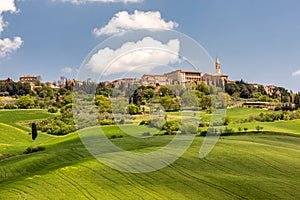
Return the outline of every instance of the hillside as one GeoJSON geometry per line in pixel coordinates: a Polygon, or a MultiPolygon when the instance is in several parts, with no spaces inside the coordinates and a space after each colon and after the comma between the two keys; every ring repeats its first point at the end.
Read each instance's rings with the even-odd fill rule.
{"type": "MultiPolygon", "coordinates": [[[[295,136],[254,134],[235,136],[221,137],[214,149],[205,159],[199,159],[198,154],[203,138],[198,136],[186,153],[179,159],[169,166],[155,172],[140,174],[123,173],[112,169],[102,164],[92,157],[83,146],[77,133],[73,133],[66,136],[57,137],[39,133],[38,144],[45,146],[46,150],[41,152],[9,158],[0,161],[0,199],[75,199],[188,199],[291,199],[299,199],[300,175],[300,138],[295,136]]],[[[125,136],[126,137],[111,140],[117,145],[127,150],[143,152],[156,149],[170,141],[173,136],[160,136],[144,139],[125,136]]],[[[1,152],[7,151],[6,147],[10,146],[10,151],[18,152],[25,147],[33,143],[30,138],[24,131],[6,125],[1,121],[1,152]]]]}

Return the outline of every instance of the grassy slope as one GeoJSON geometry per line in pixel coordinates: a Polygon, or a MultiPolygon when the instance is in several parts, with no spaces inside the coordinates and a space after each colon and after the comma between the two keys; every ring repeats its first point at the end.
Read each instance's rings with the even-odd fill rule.
{"type": "MultiPolygon", "coordinates": [[[[0,155],[6,153],[22,153],[28,146],[32,146],[33,144],[30,134],[30,128],[27,122],[42,119],[44,119],[54,115],[49,113],[45,110],[0,110],[0,155]],[[27,124],[25,126],[19,123],[27,124]]],[[[38,145],[44,143],[50,139],[54,139],[54,137],[49,135],[43,134],[39,134],[37,141],[38,145]]]]}
{"type": "MultiPolygon", "coordinates": [[[[300,185],[300,138],[280,135],[249,135],[222,137],[206,159],[199,159],[197,154],[204,138],[197,137],[193,144],[183,156],[170,166],[155,172],[143,174],[136,174],[122,173],[112,169],[98,162],[85,149],[76,133],[61,137],[50,136],[40,133],[38,142],[46,146],[46,151],[10,158],[0,161],[0,199],[14,199],[18,198],[37,199],[75,199],[89,198],[104,199],[159,199],[163,198],[182,199],[239,199],[243,198],[256,199],[299,199],[300,195],[299,189],[300,185]]],[[[117,145],[128,150],[143,152],[156,148],[169,142],[173,138],[168,136],[156,137],[144,139],[128,137],[112,140],[117,145]]],[[[8,129],[2,133],[0,123],[0,138],[2,142],[13,146],[12,150],[23,150],[26,145],[32,143],[30,137],[21,130],[4,125],[2,129],[8,129]],[[13,140],[16,136],[18,140],[13,140]]],[[[121,131],[112,126],[104,128],[110,134],[122,134],[121,131]]],[[[135,131],[132,126],[123,127],[130,131],[135,131]]],[[[140,135],[136,129],[134,134],[140,135]]],[[[138,130],[142,132],[146,130],[138,130]]]]}
{"type": "MultiPolygon", "coordinates": [[[[269,198],[276,199],[281,198],[296,199],[300,198],[300,175],[300,149],[299,144],[300,138],[276,135],[269,136],[259,135],[235,136],[221,138],[211,154],[205,159],[198,159],[198,152],[203,138],[197,138],[187,152],[178,160],[170,166],[155,172],[143,174],[136,174],[122,173],[105,166],[90,156],[81,143],[76,133],[60,138],[61,142],[49,144],[44,152],[11,158],[0,161],[0,186],[1,190],[0,198],[25,198],[32,199],[59,198],[64,199],[77,198],[93,198],[110,199],[114,198],[131,199],[143,198],[148,199],[170,198],[177,199],[238,199],[243,197],[260,199],[269,198]]],[[[163,144],[168,142],[172,137],[153,137],[148,145],[144,140],[143,145],[137,145],[142,139],[128,137],[114,140],[114,143],[128,150],[144,149],[145,151],[154,144],[163,144]]]]}

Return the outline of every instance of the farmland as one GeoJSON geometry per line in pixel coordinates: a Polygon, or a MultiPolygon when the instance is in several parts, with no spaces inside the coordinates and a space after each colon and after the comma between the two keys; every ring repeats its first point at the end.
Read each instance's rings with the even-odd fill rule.
{"type": "MultiPolygon", "coordinates": [[[[229,126],[236,130],[240,126],[255,130],[258,123],[266,130],[277,132],[273,134],[265,134],[253,133],[221,137],[212,152],[204,159],[198,158],[199,150],[204,139],[203,137],[196,137],[189,149],[174,163],[162,169],[153,172],[137,174],[119,172],[106,166],[91,156],[82,143],[77,132],[63,136],[55,136],[39,133],[37,144],[47,147],[45,151],[26,155],[22,155],[0,160],[0,199],[118,199],[245,199],[299,199],[300,195],[299,189],[300,185],[300,137],[297,136],[300,124],[298,120],[265,123],[261,122],[254,122],[239,124],[232,123],[229,126]],[[292,133],[295,135],[287,135],[282,133],[292,133]]],[[[0,154],[15,153],[21,153],[29,146],[33,144],[31,138],[28,134],[30,130],[24,121],[29,121],[47,118],[53,116],[42,110],[20,110],[16,111],[0,111],[0,154]]],[[[122,125],[122,127],[112,126],[107,126],[103,128],[107,136],[122,135],[122,138],[117,138],[110,140],[116,145],[126,150],[142,153],[156,150],[170,142],[174,136],[157,136],[144,138],[136,137],[149,130],[142,126],[138,129],[132,125],[122,125]],[[125,134],[122,130],[133,134],[125,134]]],[[[245,110],[227,110],[234,120],[246,117],[245,110]]],[[[251,111],[253,115],[261,112],[255,109],[251,111]]],[[[155,129],[150,129],[151,134],[155,133],[155,129]]],[[[89,130],[93,136],[93,129],[89,130]]]]}

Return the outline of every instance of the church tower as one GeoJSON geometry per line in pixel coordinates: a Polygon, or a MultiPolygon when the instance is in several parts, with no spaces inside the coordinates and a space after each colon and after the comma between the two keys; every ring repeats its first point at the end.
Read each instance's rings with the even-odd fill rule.
{"type": "Polygon", "coordinates": [[[220,62],[218,56],[216,59],[216,74],[221,74],[220,62]]]}

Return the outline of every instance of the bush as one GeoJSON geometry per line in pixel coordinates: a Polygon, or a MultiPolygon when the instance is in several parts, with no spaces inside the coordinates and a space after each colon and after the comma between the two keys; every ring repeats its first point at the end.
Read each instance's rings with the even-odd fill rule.
{"type": "Polygon", "coordinates": [[[161,118],[156,118],[152,120],[151,119],[149,126],[150,127],[156,128],[160,130],[163,128],[164,124],[164,120],[159,119],[161,118]]]}
{"type": "Polygon", "coordinates": [[[229,125],[232,121],[232,120],[231,116],[227,115],[224,120],[224,125],[229,125]]]}
{"type": "Polygon", "coordinates": [[[196,134],[198,130],[198,126],[193,124],[189,124],[188,123],[184,124],[180,127],[181,133],[182,134],[196,134]]]}
{"type": "Polygon", "coordinates": [[[26,109],[30,107],[35,105],[34,98],[33,98],[29,96],[23,96],[21,97],[17,100],[16,105],[20,108],[22,108],[26,109]]]}
{"type": "Polygon", "coordinates": [[[150,132],[145,132],[141,135],[144,137],[148,137],[151,136],[150,132]]]}
{"type": "Polygon", "coordinates": [[[256,125],[256,127],[257,132],[261,132],[259,131],[263,130],[263,127],[262,127],[258,125],[257,127],[256,125]]]}
{"type": "Polygon", "coordinates": [[[28,154],[36,152],[45,150],[45,147],[41,146],[39,146],[35,148],[28,147],[23,153],[24,154],[28,154]]]}
{"type": "Polygon", "coordinates": [[[173,121],[168,121],[164,124],[163,129],[164,130],[169,134],[173,134],[171,133],[175,132],[179,130],[179,122],[175,120],[171,120],[173,121]]]}
{"type": "Polygon", "coordinates": [[[150,120],[143,120],[138,124],[141,125],[149,125],[150,124],[150,120]]]}
{"type": "Polygon", "coordinates": [[[234,133],[233,129],[231,129],[227,127],[224,127],[226,128],[222,131],[221,135],[224,136],[228,136],[233,134],[234,133]]]}
{"type": "Polygon", "coordinates": [[[111,139],[123,138],[123,136],[121,135],[111,135],[110,138],[111,139]]]}
{"type": "Polygon", "coordinates": [[[199,125],[199,127],[209,127],[209,122],[200,122],[199,125]]]}
{"type": "Polygon", "coordinates": [[[49,108],[48,111],[50,113],[57,113],[58,109],[53,107],[51,108],[49,108]]]}
{"type": "Polygon", "coordinates": [[[119,122],[119,124],[125,124],[126,122],[124,118],[122,118],[119,122]]]}

